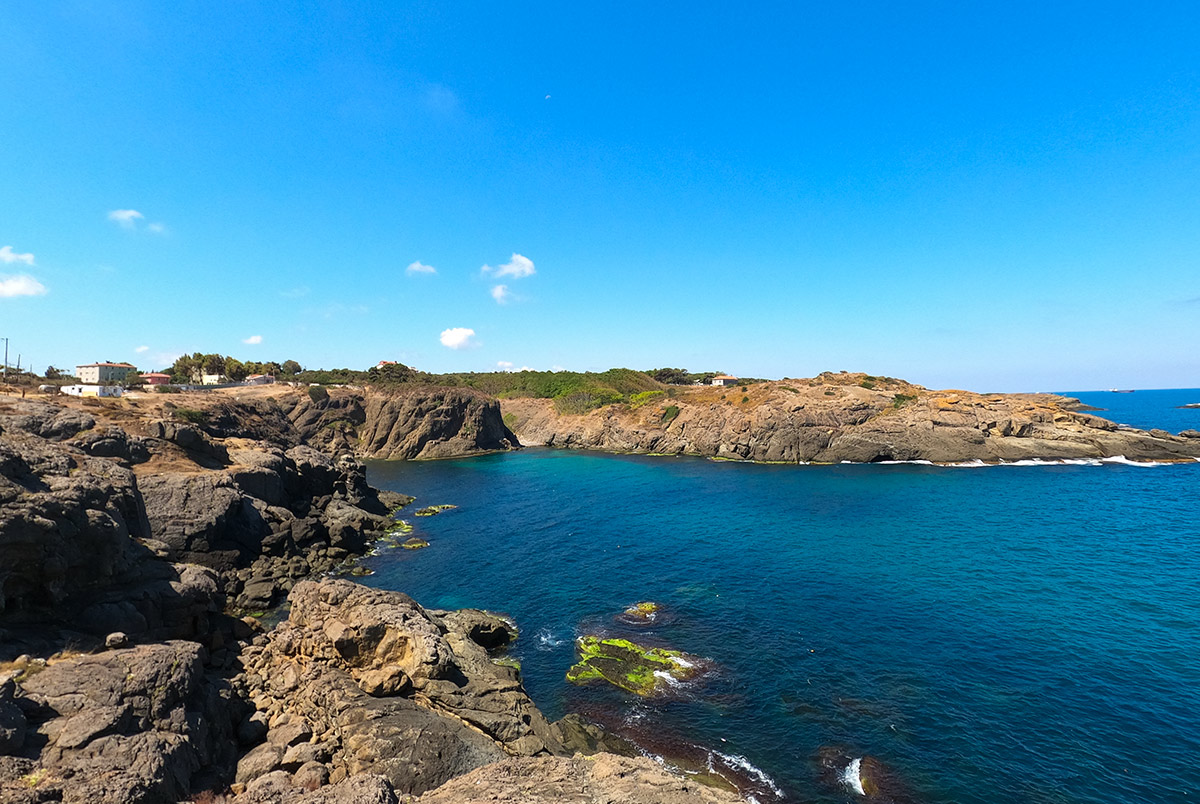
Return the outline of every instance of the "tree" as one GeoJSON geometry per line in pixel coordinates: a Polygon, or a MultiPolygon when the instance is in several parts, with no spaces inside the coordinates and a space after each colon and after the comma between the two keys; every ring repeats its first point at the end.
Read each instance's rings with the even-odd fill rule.
{"type": "Polygon", "coordinates": [[[280,368],[281,372],[285,374],[292,375],[298,374],[302,369],[301,365],[296,361],[288,359],[283,362],[280,368]]]}
{"type": "Polygon", "coordinates": [[[250,373],[246,364],[232,357],[226,357],[223,366],[223,373],[231,380],[238,382],[243,381],[250,373]]]}
{"type": "Polygon", "coordinates": [[[219,354],[207,354],[202,356],[201,363],[204,373],[211,374],[220,374],[224,373],[225,365],[225,357],[219,354]]]}
{"type": "Polygon", "coordinates": [[[678,368],[658,368],[645,373],[657,381],[664,384],[685,385],[691,384],[690,376],[686,369],[678,368]]]}
{"type": "Polygon", "coordinates": [[[62,375],[61,371],[52,365],[47,367],[44,377],[48,380],[55,380],[60,379],[62,375]]]}
{"type": "Polygon", "coordinates": [[[130,368],[127,372],[121,384],[124,388],[129,389],[140,387],[143,383],[141,372],[136,368],[130,368]]]}

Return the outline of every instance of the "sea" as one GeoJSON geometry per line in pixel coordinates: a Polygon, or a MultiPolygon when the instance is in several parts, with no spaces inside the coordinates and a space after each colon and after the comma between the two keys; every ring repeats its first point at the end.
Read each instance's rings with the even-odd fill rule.
{"type": "MultiPolygon", "coordinates": [[[[405,592],[427,608],[484,608],[508,615],[521,631],[509,655],[520,662],[526,690],[551,720],[577,711],[635,742],[641,752],[681,772],[730,778],[749,802],[866,802],[857,771],[866,765],[879,769],[882,791],[870,801],[1046,804],[1200,802],[1200,464],[1142,465],[1121,461],[945,467],[918,464],[786,466],[534,448],[464,460],[368,463],[370,483],[417,497],[403,515],[430,544],[421,550],[383,549],[365,560],[371,585],[405,592]],[[579,687],[564,680],[581,634],[619,636],[683,651],[701,661],[702,674],[645,700],[608,685],[579,687]],[[641,600],[661,606],[652,623],[632,622],[622,611],[641,600]],[[435,516],[412,517],[414,508],[437,503],[458,506],[435,516]]],[[[1069,393],[1119,423],[1140,428],[1200,429],[1200,394],[1195,390],[1069,393]]]]}

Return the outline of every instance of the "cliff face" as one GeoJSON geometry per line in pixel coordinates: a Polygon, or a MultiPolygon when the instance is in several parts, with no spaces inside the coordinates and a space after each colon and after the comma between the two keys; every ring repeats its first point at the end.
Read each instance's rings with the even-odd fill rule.
{"type": "Polygon", "coordinates": [[[289,417],[301,439],[310,444],[327,449],[347,449],[362,457],[390,459],[431,459],[479,454],[518,446],[516,438],[503,423],[498,402],[493,398],[470,389],[450,388],[416,388],[384,393],[372,393],[365,398],[357,394],[336,394],[323,401],[315,401],[305,396],[297,396],[286,403],[289,417]]]}
{"type": "Polygon", "coordinates": [[[878,462],[888,460],[925,460],[937,463],[1014,461],[1028,459],[1090,459],[1120,456],[1139,461],[1175,461],[1200,457],[1200,438],[1177,436],[1158,430],[1147,432],[1123,428],[1102,418],[1079,411],[1076,401],[1048,394],[986,395],[961,391],[933,391],[906,382],[857,374],[826,374],[810,380],[789,380],[726,388],[682,388],[633,410],[629,405],[612,405],[581,415],[560,415],[548,399],[508,399],[502,403],[505,415],[523,444],[595,449],[621,452],[683,454],[792,463],[878,462]]]}

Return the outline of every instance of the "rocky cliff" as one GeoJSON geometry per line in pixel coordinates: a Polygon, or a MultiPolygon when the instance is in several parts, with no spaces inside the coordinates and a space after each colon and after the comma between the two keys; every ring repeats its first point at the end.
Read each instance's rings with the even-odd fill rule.
{"type": "Polygon", "coordinates": [[[338,392],[326,398],[313,399],[306,395],[293,395],[280,400],[300,438],[306,443],[323,448],[347,449],[362,457],[390,459],[428,459],[474,455],[519,446],[515,437],[502,421],[499,404],[494,398],[470,389],[456,388],[413,388],[366,394],[338,392]]]}
{"type": "Polygon", "coordinates": [[[875,462],[892,460],[943,463],[1107,458],[1117,456],[1139,461],[1179,461],[1200,458],[1200,440],[1191,430],[1177,436],[1157,429],[1149,432],[1125,428],[1081,410],[1076,400],[1045,394],[983,394],[961,391],[934,391],[899,380],[843,372],[801,380],[788,380],[725,388],[676,388],[639,406],[612,405],[581,415],[561,415],[549,399],[505,399],[502,404],[505,418],[524,445],[541,445],[651,454],[681,454],[787,463],[875,462]]]}
{"type": "MultiPolygon", "coordinates": [[[[488,654],[516,636],[504,621],[480,611],[431,612],[404,596],[323,577],[391,525],[390,510],[409,499],[369,488],[357,458],[313,450],[277,401],[215,401],[205,409],[124,400],[58,405],[14,400],[0,405],[0,801],[153,804],[191,799],[256,804],[268,802],[348,802],[451,801],[736,802],[732,794],[698,788],[645,760],[603,755],[587,763],[571,755],[629,746],[576,716],[550,724],[524,692],[518,671],[488,654]],[[269,633],[236,609],[272,607],[286,596],[292,605],[287,621],[269,633]]],[[[507,431],[457,434],[499,413],[488,400],[447,395],[439,400],[373,400],[361,409],[377,449],[418,453],[482,443],[507,431]],[[412,424],[426,434],[408,441],[394,432],[412,424]]],[[[321,411],[354,409],[352,399],[324,407],[321,411]]]]}

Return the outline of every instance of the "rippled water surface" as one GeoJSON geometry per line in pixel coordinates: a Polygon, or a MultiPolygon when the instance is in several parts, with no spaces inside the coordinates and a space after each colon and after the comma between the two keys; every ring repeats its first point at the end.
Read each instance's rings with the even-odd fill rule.
{"type": "MultiPolygon", "coordinates": [[[[734,770],[759,801],[843,802],[862,797],[820,766],[819,751],[833,747],[841,757],[875,756],[891,769],[901,794],[923,802],[1185,802],[1200,798],[1200,464],[1156,467],[1122,465],[956,468],[906,465],[787,467],[529,449],[517,453],[434,463],[372,462],[371,483],[418,496],[417,506],[451,502],[460,508],[429,518],[408,518],[432,546],[418,551],[389,550],[369,560],[372,584],[406,592],[428,607],[482,607],[509,613],[523,630],[515,650],[530,694],[551,718],[578,710],[636,737],[648,751],[734,770]],[[659,623],[633,636],[709,658],[712,670],[671,698],[643,702],[613,688],[576,688],[563,680],[580,633],[632,634],[615,616],[638,600],[655,600],[666,608],[659,623]]],[[[1077,395],[1118,421],[1178,430],[1191,425],[1174,405],[1200,400],[1200,391],[1131,395],[1077,395]]]]}

